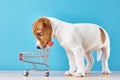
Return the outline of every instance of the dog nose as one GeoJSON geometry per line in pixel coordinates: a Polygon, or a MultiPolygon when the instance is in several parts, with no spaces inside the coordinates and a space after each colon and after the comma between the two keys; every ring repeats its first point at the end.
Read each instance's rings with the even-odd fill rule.
{"type": "Polygon", "coordinates": [[[40,46],[35,47],[38,49],[41,49],[40,46]]]}

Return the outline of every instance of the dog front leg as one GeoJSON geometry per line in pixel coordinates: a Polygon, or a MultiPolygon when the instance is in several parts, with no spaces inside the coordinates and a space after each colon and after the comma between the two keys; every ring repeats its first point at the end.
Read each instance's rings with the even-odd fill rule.
{"type": "Polygon", "coordinates": [[[72,48],[73,53],[75,58],[75,62],[77,67],[77,72],[76,70],[75,76],[78,76],[76,77],[81,76],[81,77],[85,76],[85,71],[84,58],[85,54],[84,53],[84,49],[81,47],[74,47],[76,48],[72,48]]]}
{"type": "Polygon", "coordinates": [[[66,76],[73,76],[76,69],[75,60],[74,56],[72,52],[73,51],[67,50],[66,51],[69,62],[69,67],[71,68],[67,71],[65,73],[66,76]]]}

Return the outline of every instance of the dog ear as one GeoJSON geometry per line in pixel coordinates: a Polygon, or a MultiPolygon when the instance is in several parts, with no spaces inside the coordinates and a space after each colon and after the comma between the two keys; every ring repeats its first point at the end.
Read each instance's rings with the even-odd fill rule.
{"type": "Polygon", "coordinates": [[[39,18],[32,26],[32,28],[45,29],[47,29],[51,27],[51,26],[50,22],[48,18],[39,18]]]}
{"type": "Polygon", "coordinates": [[[34,35],[34,28],[35,28],[33,23],[32,26],[32,31],[34,35]]]}
{"type": "Polygon", "coordinates": [[[44,28],[51,26],[50,25],[50,21],[46,18],[42,17],[44,18],[40,18],[38,21],[40,25],[44,28]]]}
{"type": "Polygon", "coordinates": [[[34,24],[32,24],[32,28],[34,28],[34,24]]]}
{"type": "Polygon", "coordinates": [[[49,27],[48,23],[48,19],[47,18],[43,18],[43,23],[42,24],[44,28],[49,27]]]}

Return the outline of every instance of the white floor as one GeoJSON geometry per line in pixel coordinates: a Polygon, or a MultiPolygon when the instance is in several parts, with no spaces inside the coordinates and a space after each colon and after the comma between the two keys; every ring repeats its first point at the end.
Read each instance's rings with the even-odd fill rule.
{"type": "Polygon", "coordinates": [[[50,71],[50,76],[48,77],[44,77],[44,72],[31,72],[29,76],[28,77],[24,77],[23,75],[23,71],[0,71],[0,80],[120,80],[120,72],[112,72],[112,74],[108,75],[104,75],[99,72],[92,72],[91,74],[87,74],[86,76],[82,78],[80,77],[68,76],[64,76],[64,71],[50,71]]]}

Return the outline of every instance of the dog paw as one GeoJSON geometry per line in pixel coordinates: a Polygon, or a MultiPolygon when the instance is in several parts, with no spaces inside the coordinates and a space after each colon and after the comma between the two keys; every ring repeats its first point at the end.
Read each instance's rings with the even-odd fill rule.
{"type": "Polygon", "coordinates": [[[101,72],[104,74],[110,74],[112,72],[108,70],[101,72]]]}
{"type": "Polygon", "coordinates": [[[89,74],[90,72],[90,71],[86,69],[85,72],[85,74],[89,74]]]}
{"type": "Polygon", "coordinates": [[[81,73],[77,72],[73,75],[76,77],[84,77],[85,75],[85,73],[81,73]]]}
{"type": "Polygon", "coordinates": [[[67,71],[63,74],[66,76],[74,76],[74,72],[67,71]]]}

